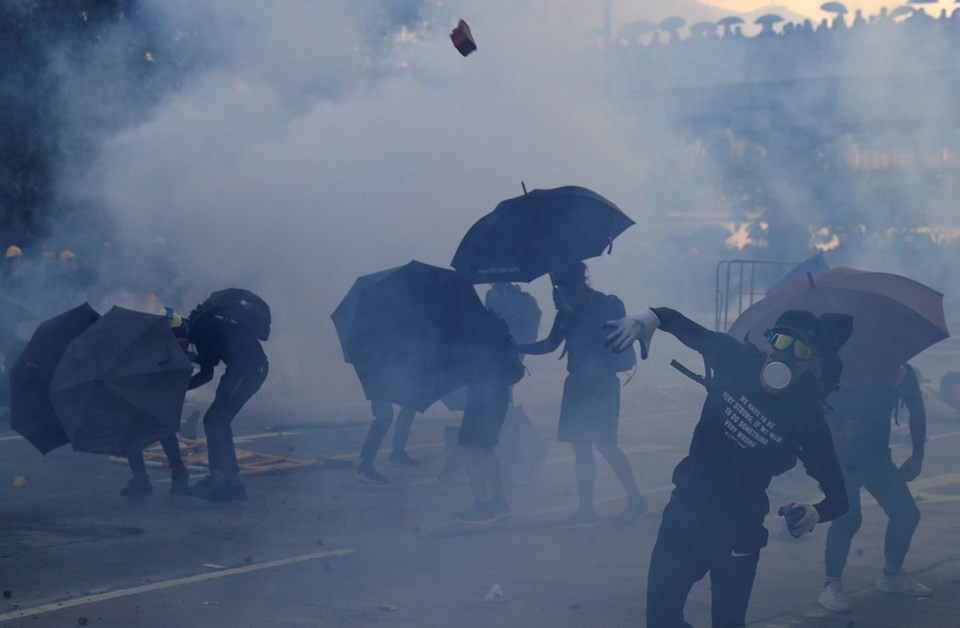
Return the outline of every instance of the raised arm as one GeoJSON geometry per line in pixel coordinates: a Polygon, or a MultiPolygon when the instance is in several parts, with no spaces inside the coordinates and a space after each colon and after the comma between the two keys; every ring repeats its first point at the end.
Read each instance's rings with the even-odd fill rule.
{"type": "Polygon", "coordinates": [[[560,310],[555,317],[553,325],[547,337],[537,342],[517,345],[516,349],[520,353],[534,355],[541,355],[553,352],[558,348],[565,338],[564,324],[565,316],[564,311],[560,310]]]}

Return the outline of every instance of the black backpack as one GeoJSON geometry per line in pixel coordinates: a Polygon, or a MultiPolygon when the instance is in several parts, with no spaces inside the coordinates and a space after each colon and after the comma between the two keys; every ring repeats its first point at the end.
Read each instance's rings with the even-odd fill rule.
{"type": "MultiPolygon", "coordinates": [[[[616,372],[628,372],[633,370],[637,363],[635,350],[633,344],[622,352],[617,353],[612,350],[607,350],[611,358],[610,358],[616,372]]],[[[607,295],[607,320],[616,320],[625,317],[626,313],[625,307],[622,301],[616,295],[607,295]]]]}
{"type": "Polygon", "coordinates": [[[204,317],[212,315],[219,315],[233,320],[250,330],[259,340],[264,341],[268,340],[270,334],[271,320],[270,306],[259,296],[248,290],[236,288],[229,288],[221,291],[214,292],[190,313],[189,320],[194,323],[204,317]]]}

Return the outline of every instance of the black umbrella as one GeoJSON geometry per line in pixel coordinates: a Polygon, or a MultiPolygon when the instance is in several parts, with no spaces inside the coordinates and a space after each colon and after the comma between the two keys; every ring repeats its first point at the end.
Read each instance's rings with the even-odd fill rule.
{"type": "Polygon", "coordinates": [[[460,244],[451,265],[474,283],[529,281],[574,262],[598,256],[611,249],[614,238],[634,223],[616,205],[593,191],[577,186],[567,186],[554,189],[534,190],[521,196],[503,201],[490,213],[480,219],[467,232],[460,244]]]}
{"type": "Polygon", "coordinates": [[[368,399],[386,401],[423,411],[443,396],[465,384],[464,368],[468,363],[469,347],[478,330],[478,322],[489,316],[472,286],[454,271],[435,267],[413,261],[364,289],[360,295],[345,348],[356,371],[368,399]]]}
{"type": "Polygon", "coordinates": [[[70,343],[99,319],[101,315],[85,303],[44,322],[37,328],[11,371],[11,427],[19,433],[44,454],[67,443],[69,439],[60,422],[49,398],[49,388],[56,368],[70,343]]]}
{"type": "Polygon", "coordinates": [[[400,267],[396,267],[362,276],[356,279],[343,299],[331,315],[339,340],[345,361],[350,364],[351,360],[346,349],[350,331],[359,301],[360,295],[366,288],[384,278],[400,267]]]}
{"type": "Polygon", "coordinates": [[[35,318],[34,314],[25,306],[19,302],[8,297],[0,295],[0,329],[11,331],[15,331],[20,323],[30,320],[35,318]]]}
{"type": "Polygon", "coordinates": [[[70,344],[54,374],[50,389],[51,402],[75,450],[120,455],[136,448],[140,448],[175,433],[179,426],[183,403],[192,370],[191,364],[177,342],[165,317],[114,307],[70,344]]]}

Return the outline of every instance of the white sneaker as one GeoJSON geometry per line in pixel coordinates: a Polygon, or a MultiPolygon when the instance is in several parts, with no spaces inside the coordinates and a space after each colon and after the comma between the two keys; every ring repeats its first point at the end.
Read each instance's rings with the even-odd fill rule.
{"type": "Polygon", "coordinates": [[[891,576],[883,574],[876,580],[875,585],[876,589],[883,592],[922,597],[932,595],[932,590],[916,580],[908,576],[902,570],[895,575],[891,576]]]}
{"type": "Polygon", "coordinates": [[[827,583],[822,590],[818,598],[819,604],[827,610],[841,613],[850,612],[852,608],[850,603],[844,593],[839,580],[834,580],[827,583]]]}

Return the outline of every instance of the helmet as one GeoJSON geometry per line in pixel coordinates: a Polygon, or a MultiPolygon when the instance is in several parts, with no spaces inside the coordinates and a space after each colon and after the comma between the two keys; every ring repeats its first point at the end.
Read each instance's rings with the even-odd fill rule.
{"type": "Polygon", "coordinates": [[[20,257],[23,253],[21,248],[15,245],[10,245],[6,250],[5,254],[5,258],[9,258],[20,257]]]}

